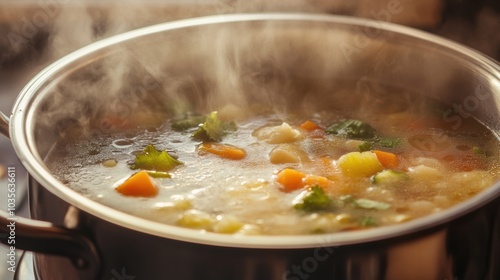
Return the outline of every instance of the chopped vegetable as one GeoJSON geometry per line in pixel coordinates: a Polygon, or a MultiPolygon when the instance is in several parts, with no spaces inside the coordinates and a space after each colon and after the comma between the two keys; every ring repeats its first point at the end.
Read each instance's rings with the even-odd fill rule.
{"type": "Polygon", "coordinates": [[[116,159],[107,159],[102,162],[102,165],[109,168],[115,167],[117,164],[118,163],[116,159]]]}
{"type": "Polygon", "coordinates": [[[186,118],[177,120],[174,121],[171,126],[174,131],[184,131],[190,128],[192,128],[196,127],[205,122],[206,117],[204,116],[187,116],[186,118]]]}
{"type": "Polygon", "coordinates": [[[327,128],[326,131],[327,133],[342,136],[351,139],[371,139],[375,138],[376,134],[375,133],[375,129],[368,124],[359,120],[350,119],[339,123],[336,123],[327,128]]]}
{"type": "Polygon", "coordinates": [[[306,185],[309,186],[318,186],[324,188],[328,187],[333,183],[327,178],[322,176],[314,175],[306,175],[306,176],[303,180],[306,185]]]}
{"type": "Polygon", "coordinates": [[[203,229],[207,230],[212,228],[214,223],[215,225],[216,219],[206,212],[194,209],[191,209],[184,212],[177,221],[178,225],[185,227],[197,229],[203,229]]]}
{"type": "Polygon", "coordinates": [[[158,189],[151,178],[146,171],[139,171],[133,175],[120,185],[114,189],[121,194],[128,196],[147,197],[152,197],[157,195],[158,189]]]}
{"type": "Polygon", "coordinates": [[[359,224],[364,227],[370,227],[377,226],[378,224],[376,220],[371,216],[365,216],[359,219],[359,224]]]}
{"type": "Polygon", "coordinates": [[[216,143],[204,143],[199,146],[199,150],[214,154],[220,157],[228,159],[238,160],[242,159],[246,157],[246,152],[242,149],[231,145],[216,143]]]}
{"type": "Polygon", "coordinates": [[[390,205],[386,203],[381,202],[367,199],[356,199],[354,202],[355,205],[360,208],[366,209],[381,210],[385,210],[390,208],[390,205]]]}
{"type": "Polygon", "coordinates": [[[300,210],[308,212],[319,211],[324,210],[328,208],[332,205],[332,200],[324,191],[324,189],[318,186],[312,187],[307,196],[303,198],[302,202],[295,205],[294,208],[300,210]]]}
{"type": "Polygon", "coordinates": [[[221,121],[217,116],[217,112],[215,111],[206,117],[206,118],[204,123],[199,125],[199,128],[191,135],[194,139],[205,142],[220,142],[222,139],[228,132],[237,130],[235,122],[226,123],[221,121]]]}
{"type": "Polygon", "coordinates": [[[373,144],[371,142],[365,141],[367,142],[364,142],[358,146],[358,148],[359,152],[363,152],[372,150],[373,148],[373,144]]]}
{"type": "Polygon", "coordinates": [[[386,148],[396,148],[402,145],[403,144],[403,140],[400,138],[391,138],[385,137],[377,140],[376,144],[381,147],[386,148]]]}
{"type": "Polygon", "coordinates": [[[373,175],[383,170],[384,168],[378,159],[376,155],[372,152],[351,152],[340,157],[338,161],[338,165],[343,172],[344,173],[349,176],[356,177],[368,177],[373,175]]]}
{"type": "Polygon", "coordinates": [[[284,144],[280,144],[273,148],[269,154],[269,158],[271,163],[275,164],[290,163],[299,163],[305,161],[309,161],[308,155],[302,148],[297,145],[293,143],[286,143],[284,144]]]}
{"type": "Polygon", "coordinates": [[[382,171],[373,176],[373,181],[376,185],[389,186],[394,186],[406,181],[410,178],[409,177],[406,173],[388,169],[383,171],[382,171]]]}
{"type": "Polygon", "coordinates": [[[154,145],[148,145],[143,151],[143,152],[137,155],[134,163],[129,166],[133,169],[153,170],[165,172],[170,170],[177,166],[183,163],[176,159],[171,156],[165,151],[160,151],[155,148],[154,145]]]}
{"type": "Polygon", "coordinates": [[[236,232],[242,228],[244,224],[236,217],[231,215],[220,215],[218,216],[217,217],[217,221],[213,226],[213,231],[219,233],[228,233],[228,234],[236,232]]]}
{"type": "Polygon", "coordinates": [[[377,150],[373,150],[373,152],[377,157],[380,163],[386,168],[396,168],[398,165],[399,164],[397,155],[393,154],[393,153],[377,150]]]}
{"type": "Polygon", "coordinates": [[[277,182],[280,183],[284,191],[288,192],[302,188],[306,185],[305,184],[303,180],[306,176],[306,174],[290,168],[288,168],[281,170],[277,175],[277,182]]]}
{"type": "Polygon", "coordinates": [[[313,131],[317,129],[322,129],[322,127],[318,125],[318,124],[310,120],[308,120],[304,122],[300,125],[300,129],[301,128],[307,131],[313,131]]]}
{"type": "Polygon", "coordinates": [[[284,122],[280,125],[276,126],[269,126],[263,127],[255,131],[253,135],[259,139],[264,141],[270,144],[276,144],[289,143],[294,142],[300,138],[301,134],[299,130],[292,128],[288,123],[284,122]]]}

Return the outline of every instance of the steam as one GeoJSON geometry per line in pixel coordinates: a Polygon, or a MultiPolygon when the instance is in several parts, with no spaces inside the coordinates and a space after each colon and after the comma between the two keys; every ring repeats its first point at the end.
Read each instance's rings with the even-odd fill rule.
{"type": "MultiPolygon", "coordinates": [[[[204,27],[170,31],[155,37],[146,36],[134,41],[112,47],[111,51],[84,58],[58,83],[42,111],[45,118],[39,121],[47,127],[53,127],[53,119],[60,120],[61,131],[71,125],[85,130],[103,132],[122,126],[127,127],[136,122],[149,123],[154,112],[165,110],[175,115],[193,111],[204,113],[229,106],[244,116],[264,108],[272,108],[277,115],[296,110],[311,112],[351,107],[361,112],[364,105],[371,102],[365,97],[377,88],[370,85],[362,90],[353,89],[353,85],[370,84],[366,77],[389,79],[386,75],[395,75],[394,82],[405,86],[404,74],[388,71],[385,61],[380,61],[375,57],[390,58],[397,62],[398,69],[409,67],[414,59],[406,51],[386,44],[383,32],[365,32],[368,28],[355,29],[310,22],[298,22],[246,22],[210,25],[204,27]]],[[[162,2],[151,1],[148,5],[141,5],[136,2],[113,1],[102,9],[85,5],[89,2],[72,0],[71,5],[62,7],[55,21],[50,53],[54,59],[92,42],[141,26],[170,20],[176,17],[195,16],[205,13],[224,13],[281,11],[317,11],[318,7],[305,0],[281,1],[194,1],[196,5],[210,8],[206,11],[201,9],[188,15],[183,13],[192,2],[179,2],[171,12],[158,13],[162,2]],[[77,3],[86,9],[73,9],[77,3]]]]}

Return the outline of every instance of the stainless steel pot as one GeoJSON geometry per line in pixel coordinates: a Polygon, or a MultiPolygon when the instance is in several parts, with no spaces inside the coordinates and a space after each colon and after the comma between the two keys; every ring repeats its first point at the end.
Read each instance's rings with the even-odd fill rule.
{"type": "Polygon", "coordinates": [[[348,93],[336,90],[339,84],[352,83],[366,87],[369,95],[372,85],[380,83],[436,98],[462,110],[446,116],[460,124],[460,118],[476,117],[498,135],[500,131],[500,68],[498,63],[470,49],[426,33],[387,23],[345,17],[307,14],[248,14],[216,16],[165,23],[129,32],[92,44],[61,59],[38,74],[21,92],[10,117],[1,116],[0,132],[11,139],[18,156],[30,174],[29,197],[32,218],[43,222],[10,217],[2,212],[0,233],[15,234],[15,247],[35,252],[35,270],[39,279],[337,279],[500,279],[500,182],[465,202],[442,212],[399,225],[354,232],[303,236],[235,236],[201,232],[157,223],[120,212],[93,201],[70,189],[51,174],[42,160],[59,138],[73,127],[93,133],[113,129],[103,112],[110,111],[125,118],[138,109],[154,110],[158,105],[167,106],[172,97],[199,106],[229,99],[236,103],[252,100],[290,100],[285,106],[309,104],[355,106],[348,93]],[[234,96],[235,91],[245,92],[244,101],[234,96]],[[16,224],[13,233],[6,226],[12,222],[16,224]],[[311,93],[311,88],[328,94],[311,93]]]}

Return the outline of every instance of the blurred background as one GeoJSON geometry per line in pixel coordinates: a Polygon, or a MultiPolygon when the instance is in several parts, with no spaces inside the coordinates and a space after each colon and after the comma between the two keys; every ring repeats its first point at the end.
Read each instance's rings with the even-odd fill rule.
{"type": "MultiPolygon", "coordinates": [[[[477,50],[500,61],[500,0],[494,0],[250,0],[86,0],[0,0],[0,110],[8,115],[19,91],[38,72],[52,62],[68,53],[94,41],[129,30],[157,23],[205,15],[252,12],[298,12],[336,14],[374,19],[378,21],[386,21],[416,28],[448,38],[477,50]]],[[[0,209],[6,208],[6,175],[7,167],[16,166],[17,188],[17,215],[27,216],[26,198],[25,173],[7,139],[0,137],[0,209]]],[[[7,269],[7,265],[0,265],[0,279],[12,279],[7,269]]],[[[4,246],[0,246],[0,263],[5,264],[4,246]]]]}

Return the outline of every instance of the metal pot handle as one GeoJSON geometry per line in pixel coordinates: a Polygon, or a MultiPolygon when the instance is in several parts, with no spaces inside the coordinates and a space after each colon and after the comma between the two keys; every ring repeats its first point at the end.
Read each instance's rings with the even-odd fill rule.
{"type": "Polygon", "coordinates": [[[80,269],[93,269],[97,270],[99,263],[99,256],[93,243],[86,237],[75,231],[55,226],[51,223],[47,222],[32,220],[20,217],[10,216],[5,211],[0,211],[0,241],[10,247],[40,253],[63,256],[69,258],[75,266],[80,269]]]}
{"type": "MultiPolygon", "coordinates": [[[[95,246],[91,240],[79,232],[72,230],[56,226],[48,222],[38,221],[14,216],[12,212],[8,213],[0,210],[0,242],[6,244],[11,249],[19,249],[41,253],[63,256],[69,258],[77,268],[91,270],[97,276],[99,268],[99,263],[100,259],[95,246]]],[[[9,139],[9,118],[0,111],[0,133],[9,139]]]]}

